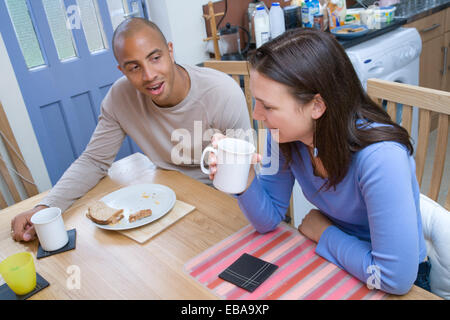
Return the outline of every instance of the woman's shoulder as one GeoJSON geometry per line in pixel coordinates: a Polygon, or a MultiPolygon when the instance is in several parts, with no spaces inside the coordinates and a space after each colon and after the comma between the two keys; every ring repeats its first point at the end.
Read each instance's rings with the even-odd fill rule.
{"type": "Polygon", "coordinates": [[[385,173],[394,173],[399,170],[402,171],[406,168],[410,168],[410,155],[407,148],[403,144],[393,141],[384,141],[380,142],[374,143],[362,149],[355,154],[354,164],[361,176],[365,172],[372,172],[381,171],[385,173]]]}
{"type": "Polygon", "coordinates": [[[376,157],[387,157],[391,158],[393,156],[409,156],[407,147],[399,142],[393,141],[380,141],[382,142],[377,142],[369,145],[363,148],[354,154],[360,159],[365,159],[369,157],[371,158],[376,157]]]}

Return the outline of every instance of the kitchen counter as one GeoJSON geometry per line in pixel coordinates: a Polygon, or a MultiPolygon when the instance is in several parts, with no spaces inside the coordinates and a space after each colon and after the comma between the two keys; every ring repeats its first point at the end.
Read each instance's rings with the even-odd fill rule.
{"type": "MultiPolygon", "coordinates": [[[[348,40],[339,40],[340,44],[346,49],[386,33],[400,27],[405,24],[409,23],[450,7],[450,0],[408,0],[395,5],[397,7],[394,20],[390,24],[382,23],[380,28],[371,30],[366,34],[360,37],[348,40]]],[[[354,8],[361,7],[358,3],[354,8]]]]}
{"type": "Polygon", "coordinates": [[[351,39],[345,40],[338,39],[339,43],[346,49],[354,46],[361,43],[379,36],[398,28],[407,23],[407,19],[395,19],[390,23],[381,23],[379,29],[371,29],[369,32],[362,36],[351,39]]]}
{"type": "Polygon", "coordinates": [[[406,23],[410,23],[417,20],[435,13],[445,9],[450,6],[450,0],[411,0],[407,2],[402,2],[396,5],[395,17],[399,19],[406,19],[406,23]]]}

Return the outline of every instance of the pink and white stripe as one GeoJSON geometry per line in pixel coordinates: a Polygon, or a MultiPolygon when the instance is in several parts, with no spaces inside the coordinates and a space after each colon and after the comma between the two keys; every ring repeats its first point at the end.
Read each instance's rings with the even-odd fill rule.
{"type": "Polygon", "coordinates": [[[282,224],[273,231],[263,235],[258,233],[249,225],[195,257],[185,264],[184,268],[187,273],[210,290],[219,297],[229,300],[242,299],[246,300],[267,299],[306,299],[310,300],[323,299],[331,300],[348,299],[369,299],[374,300],[386,298],[385,292],[370,290],[360,281],[335,265],[327,261],[315,254],[316,244],[288,225],[282,224]],[[219,274],[244,253],[248,253],[280,266],[275,272],[253,292],[251,293],[219,278],[219,274]]]}

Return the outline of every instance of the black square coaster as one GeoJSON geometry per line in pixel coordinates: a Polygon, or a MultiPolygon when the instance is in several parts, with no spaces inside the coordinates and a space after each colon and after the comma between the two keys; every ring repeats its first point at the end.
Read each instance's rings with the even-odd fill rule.
{"type": "Polygon", "coordinates": [[[42,248],[40,244],[39,245],[37,255],[36,254],[37,259],[43,258],[56,254],[75,249],[76,245],[76,229],[72,229],[68,231],[67,231],[69,239],[68,243],[63,247],[57,250],[53,251],[46,251],[42,248]]]}
{"type": "Polygon", "coordinates": [[[49,284],[47,280],[46,280],[41,276],[37,273],[36,274],[36,285],[35,289],[27,294],[23,295],[18,295],[13,292],[6,283],[1,286],[0,287],[0,300],[25,300],[32,296],[43,289],[49,286],[49,284]]]}
{"type": "Polygon", "coordinates": [[[278,267],[278,266],[245,253],[244,254],[220,274],[219,273],[219,278],[232,283],[250,292],[252,292],[270,276],[278,267]]]}

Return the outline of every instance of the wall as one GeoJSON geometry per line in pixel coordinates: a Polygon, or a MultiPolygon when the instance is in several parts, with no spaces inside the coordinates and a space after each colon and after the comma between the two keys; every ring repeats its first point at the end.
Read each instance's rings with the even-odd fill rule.
{"type": "MultiPolygon", "coordinates": [[[[1,72],[0,83],[0,99],[11,126],[13,132],[25,161],[30,170],[34,180],[40,192],[47,190],[51,187],[50,181],[41,152],[30,121],[26,107],[21,94],[19,86],[4,43],[0,33],[0,68],[1,72]]],[[[5,151],[1,143],[0,149],[3,156],[5,151]]]]}
{"type": "Polygon", "coordinates": [[[203,14],[202,6],[208,2],[208,0],[148,0],[148,8],[151,20],[158,25],[168,40],[174,43],[174,52],[175,58],[178,63],[183,63],[192,65],[200,63],[210,58],[205,49],[206,43],[202,40],[206,37],[205,21],[203,14]]]}

